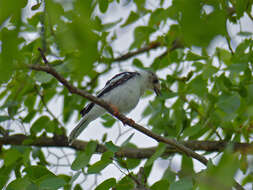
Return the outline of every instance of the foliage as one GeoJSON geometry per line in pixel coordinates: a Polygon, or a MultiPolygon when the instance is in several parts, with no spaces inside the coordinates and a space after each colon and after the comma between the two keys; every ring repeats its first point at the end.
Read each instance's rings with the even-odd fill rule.
{"type": "MultiPolygon", "coordinates": [[[[238,172],[242,172],[242,185],[252,184],[252,162],[246,154],[235,153],[230,146],[219,154],[220,159],[215,162],[210,160],[208,167],[198,173],[191,157],[182,156],[180,171],[176,172],[172,170],[170,165],[164,169],[162,177],[153,184],[149,183],[149,177],[154,165],[160,158],[168,160],[175,156],[166,154],[166,146],[160,142],[155,153],[148,159],[143,159],[145,163],[142,169],[140,159],[116,157],[116,152],[125,147],[137,148],[142,146],[131,142],[132,134],[122,145],[114,144],[105,136],[102,142],[89,141],[84,151],[76,151],[75,159],[69,167],[74,174],[54,172],[50,169],[51,163],[47,156],[44,148],[29,145],[33,140],[43,136],[66,135],[66,126],[74,114],[73,110],[80,110],[87,101],[83,98],[69,93],[60,83],[47,73],[28,70],[27,64],[44,64],[38,49],[42,49],[48,57],[51,66],[78,88],[94,93],[98,86],[98,79],[102,78],[118,65],[129,63],[133,69],[142,68],[147,65],[160,74],[163,95],[151,101],[142,113],[142,117],[148,118],[148,125],[153,132],[162,136],[179,140],[225,140],[231,142],[252,142],[253,126],[253,80],[252,76],[253,60],[253,33],[238,26],[243,19],[252,20],[252,0],[219,0],[215,1],[193,0],[152,1],[140,0],[74,0],[70,1],[38,0],[28,0],[24,1],[0,1],[0,85],[0,125],[1,138],[7,134],[11,135],[21,133],[14,124],[24,127],[24,134],[30,134],[29,139],[19,146],[11,145],[1,147],[0,189],[14,190],[29,189],[82,189],[82,185],[76,184],[76,180],[81,173],[85,176],[100,174],[104,168],[115,165],[123,171],[123,176],[113,176],[96,185],[97,190],[115,188],[121,190],[144,186],[153,190],[160,189],[225,189],[233,186],[233,180],[238,172]],[[118,31],[132,30],[133,41],[125,51],[136,53],[120,57],[115,43],[123,37],[118,31]],[[60,120],[46,106],[57,97],[61,97],[63,101],[60,120]],[[108,23],[106,17],[112,15],[115,7],[122,10],[133,7],[126,15],[121,15],[108,23]],[[98,144],[104,144],[107,149],[96,163],[91,162],[98,144]],[[150,56],[150,64],[146,64],[139,56],[142,52],[150,56]],[[159,44],[155,55],[149,52],[155,44],[159,44]],[[232,25],[241,29],[237,34],[231,29],[232,25]]],[[[115,119],[104,115],[102,125],[107,128],[113,127],[115,119]]]]}

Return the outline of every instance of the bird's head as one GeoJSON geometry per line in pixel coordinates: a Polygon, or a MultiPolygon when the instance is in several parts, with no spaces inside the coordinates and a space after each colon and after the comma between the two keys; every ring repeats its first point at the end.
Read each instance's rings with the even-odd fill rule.
{"type": "Polygon", "coordinates": [[[159,80],[157,76],[154,72],[145,70],[145,71],[142,72],[142,75],[146,75],[143,77],[145,77],[147,82],[146,85],[147,85],[146,88],[152,90],[157,94],[155,95],[161,95],[161,86],[159,80]]]}

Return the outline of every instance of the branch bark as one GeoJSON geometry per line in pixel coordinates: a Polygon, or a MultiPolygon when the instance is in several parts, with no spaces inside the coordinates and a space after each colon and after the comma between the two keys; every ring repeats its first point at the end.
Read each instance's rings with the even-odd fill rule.
{"type": "MultiPolygon", "coordinates": [[[[5,145],[25,145],[41,147],[52,147],[65,148],[69,148],[77,150],[85,150],[88,143],[87,141],[76,140],[72,145],[68,145],[67,138],[66,136],[56,136],[52,138],[48,137],[39,137],[35,139],[31,136],[27,136],[22,134],[18,134],[9,136],[0,137],[0,146],[5,145]]],[[[200,141],[192,140],[190,141],[182,141],[181,143],[185,146],[193,150],[198,151],[204,151],[212,153],[217,152],[222,152],[229,145],[233,147],[233,151],[238,152],[242,154],[253,154],[253,143],[243,143],[220,141],[200,141]]],[[[115,153],[115,157],[123,157],[130,158],[143,159],[151,157],[156,151],[157,147],[141,148],[134,148],[122,147],[119,151],[115,153]]],[[[179,153],[179,154],[182,152],[169,145],[168,145],[166,150],[162,156],[168,156],[172,154],[179,153]]],[[[107,151],[107,148],[102,144],[97,144],[96,153],[101,154],[107,151]]]]}

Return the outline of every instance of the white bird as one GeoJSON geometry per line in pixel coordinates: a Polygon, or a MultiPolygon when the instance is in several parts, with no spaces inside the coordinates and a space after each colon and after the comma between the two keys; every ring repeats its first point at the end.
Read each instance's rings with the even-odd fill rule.
{"type": "MultiPolygon", "coordinates": [[[[97,97],[102,99],[118,109],[116,110],[121,113],[126,113],[130,112],[134,108],[135,108],[138,103],[140,98],[146,90],[154,90],[157,95],[161,94],[160,93],[160,84],[157,76],[152,71],[143,70],[136,72],[123,72],[116,75],[106,83],[105,87],[101,90],[97,97]]],[[[75,128],[71,132],[69,138],[69,143],[72,144],[73,142],[88,125],[92,121],[96,119],[105,113],[107,113],[105,109],[93,103],[89,103],[85,108],[80,111],[83,117],[75,128]]]]}

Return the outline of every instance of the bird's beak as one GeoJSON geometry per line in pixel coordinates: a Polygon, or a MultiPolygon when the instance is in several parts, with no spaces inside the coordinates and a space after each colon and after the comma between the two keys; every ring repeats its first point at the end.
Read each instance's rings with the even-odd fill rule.
{"type": "Polygon", "coordinates": [[[154,90],[157,96],[161,95],[161,87],[159,83],[154,85],[154,90]]]}

